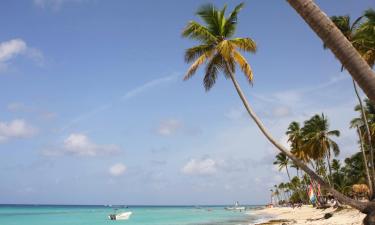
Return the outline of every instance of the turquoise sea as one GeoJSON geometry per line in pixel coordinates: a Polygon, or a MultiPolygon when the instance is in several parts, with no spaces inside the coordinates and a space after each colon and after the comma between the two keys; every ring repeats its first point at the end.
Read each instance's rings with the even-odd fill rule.
{"type": "MultiPolygon", "coordinates": [[[[127,208],[118,208],[117,212],[131,211],[133,213],[129,220],[117,221],[112,221],[108,219],[108,215],[114,212],[114,207],[100,206],[59,206],[55,205],[51,206],[43,205],[0,205],[0,225],[105,225],[109,224],[114,225],[225,225],[249,225],[257,219],[243,212],[226,211],[223,206],[206,206],[202,207],[184,206],[130,206],[127,208]]],[[[250,211],[257,207],[253,206],[250,211]]]]}

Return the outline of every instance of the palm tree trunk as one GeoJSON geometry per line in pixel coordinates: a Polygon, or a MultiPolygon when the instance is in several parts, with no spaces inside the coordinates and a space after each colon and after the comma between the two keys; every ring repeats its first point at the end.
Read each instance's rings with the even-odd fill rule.
{"type": "Polygon", "coordinates": [[[285,166],[287,174],[289,181],[290,183],[291,181],[290,174],[289,173],[287,165],[286,168],[285,166]]]}
{"type": "Polygon", "coordinates": [[[330,49],[339,60],[370,99],[375,102],[375,73],[352,45],[326,14],[311,0],[287,0],[290,5],[296,10],[305,21],[330,49]]]}
{"type": "Polygon", "coordinates": [[[328,180],[330,186],[332,186],[331,181],[332,176],[332,172],[330,160],[330,153],[328,153],[326,157],[329,171],[329,176],[327,180],[328,180]]]}
{"type": "MultiPolygon", "coordinates": [[[[363,103],[358,91],[357,86],[354,80],[353,79],[353,84],[355,92],[359,102],[361,112],[361,116],[364,124],[365,125],[367,140],[369,144],[370,160],[370,167],[371,175],[369,180],[369,184],[371,181],[371,186],[374,186],[375,173],[374,162],[374,150],[372,146],[372,140],[368,122],[367,119],[367,117],[365,113],[363,103]],[[371,178],[372,176],[372,180],[371,178]]],[[[371,192],[370,197],[370,199],[374,199],[375,197],[374,195],[375,193],[371,192]]]]}
{"type": "MultiPolygon", "coordinates": [[[[357,209],[362,212],[367,214],[374,213],[374,219],[375,217],[375,202],[362,202],[354,200],[342,194],[333,188],[328,185],[325,181],[314,172],[300,160],[298,159],[291,153],[271,135],[262,122],[250,106],[238,82],[235,77],[234,73],[230,69],[229,64],[226,64],[227,70],[229,71],[231,79],[239,96],[241,99],[247,111],[258,127],[268,140],[278,149],[289,157],[292,161],[309,175],[316,181],[324,188],[330,192],[341,202],[351,206],[357,209]]],[[[374,222],[375,225],[375,219],[374,222]]]]}
{"type": "Polygon", "coordinates": [[[373,191],[373,182],[372,182],[368,166],[367,158],[365,152],[362,137],[361,131],[359,127],[357,125],[357,130],[360,142],[360,146],[363,156],[364,163],[367,179],[369,187],[370,193],[370,197],[372,197],[374,192],[373,191]]]}

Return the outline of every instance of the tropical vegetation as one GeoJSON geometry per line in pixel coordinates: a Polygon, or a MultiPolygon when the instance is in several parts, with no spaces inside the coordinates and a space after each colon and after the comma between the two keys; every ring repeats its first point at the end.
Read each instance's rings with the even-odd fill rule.
{"type": "MultiPolygon", "coordinates": [[[[203,81],[204,86],[207,92],[213,87],[220,72],[226,78],[232,81],[235,89],[247,111],[265,137],[281,152],[275,162],[281,169],[285,168],[289,177],[289,182],[273,186],[278,196],[283,194],[284,200],[307,201],[306,188],[310,185],[332,195],[340,202],[351,206],[367,214],[364,223],[369,225],[375,216],[375,202],[370,201],[365,203],[352,198],[347,190],[348,185],[355,182],[362,182],[364,167],[362,155],[369,155],[366,149],[345,160],[343,167],[337,158],[341,150],[335,141],[340,135],[339,131],[330,129],[327,117],[323,114],[314,116],[304,122],[302,127],[296,122],[292,122],[289,127],[287,133],[291,146],[290,151],[275,139],[267,129],[255,112],[244,94],[236,77],[236,67],[240,68],[250,84],[253,84],[253,73],[249,63],[242,53],[256,53],[256,42],[249,37],[234,37],[238,19],[238,14],[244,5],[240,3],[230,13],[226,15],[227,5],[220,9],[211,4],[204,5],[198,9],[197,14],[203,22],[190,21],[182,32],[182,36],[199,42],[196,46],[189,48],[185,51],[185,61],[191,65],[183,79],[187,80],[194,76],[201,66],[205,66],[203,81]],[[288,163],[293,162],[293,167],[304,172],[301,176],[290,177],[288,163]],[[356,179],[347,179],[353,174],[357,174],[356,179]]],[[[362,57],[328,17],[327,21],[323,12],[310,0],[287,0],[323,40],[326,46],[331,49],[370,99],[375,100],[375,75],[364,59],[361,51],[368,53],[372,58],[374,38],[373,32],[374,24],[370,17],[363,21],[361,28],[362,42],[360,52],[362,57]]],[[[373,146],[371,140],[368,145],[373,146]]],[[[361,131],[366,134],[366,129],[361,131]]]]}

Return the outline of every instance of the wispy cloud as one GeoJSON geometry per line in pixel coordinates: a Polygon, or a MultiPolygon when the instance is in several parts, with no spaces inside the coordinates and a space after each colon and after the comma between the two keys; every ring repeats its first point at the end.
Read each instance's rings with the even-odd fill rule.
{"type": "Polygon", "coordinates": [[[181,121],[176,119],[169,119],[161,121],[157,129],[156,128],[156,133],[162,136],[169,136],[174,134],[183,128],[183,125],[181,121]]]}
{"type": "Polygon", "coordinates": [[[165,83],[167,83],[176,79],[177,77],[177,75],[170,75],[172,76],[168,76],[156,79],[148,82],[127,92],[127,93],[122,96],[122,99],[125,100],[136,97],[136,96],[141,94],[149,90],[150,89],[165,83]]]}
{"type": "Polygon", "coordinates": [[[66,155],[81,156],[85,157],[87,156],[92,157],[100,155],[105,155],[117,153],[121,150],[117,145],[100,145],[93,142],[87,135],[80,133],[72,133],[64,140],[61,147],[44,149],[42,152],[42,155],[49,156],[59,156],[66,155]]]}
{"type": "Polygon", "coordinates": [[[35,48],[29,47],[25,41],[19,38],[1,42],[0,43],[0,72],[6,70],[10,61],[19,55],[23,55],[31,59],[35,62],[40,65],[43,64],[43,55],[41,51],[35,48]]]}
{"type": "Polygon", "coordinates": [[[92,110],[82,114],[71,120],[60,130],[63,131],[82,121],[87,119],[92,116],[100,112],[107,110],[112,107],[116,104],[125,101],[129,100],[136,97],[141,94],[146,92],[158,86],[174,81],[179,76],[175,74],[173,75],[167,76],[153,80],[152,80],[132,89],[128,91],[120,97],[120,98],[108,103],[103,104],[93,109],[92,110]]]}
{"type": "Polygon", "coordinates": [[[296,102],[300,101],[302,99],[303,95],[325,89],[336,84],[337,84],[342,81],[350,79],[349,75],[341,74],[336,76],[332,76],[327,82],[322,83],[318,85],[313,85],[301,88],[290,89],[284,91],[276,92],[270,95],[254,94],[252,95],[259,100],[267,102],[280,103],[286,103],[293,104],[296,102]]]}

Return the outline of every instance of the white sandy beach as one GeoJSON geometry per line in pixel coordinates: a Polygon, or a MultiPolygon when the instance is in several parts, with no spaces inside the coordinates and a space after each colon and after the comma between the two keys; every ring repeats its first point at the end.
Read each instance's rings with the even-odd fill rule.
{"type": "Polygon", "coordinates": [[[251,213],[253,215],[263,216],[267,215],[272,217],[271,221],[259,224],[267,225],[265,224],[274,225],[282,224],[309,225],[360,225],[365,215],[354,209],[349,208],[340,210],[332,209],[334,208],[322,209],[317,209],[310,206],[303,206],[300,208],[295,208],[285,207],[277,208],[279,207],[262,209],[251,213]],[[332,217],[328,219],[324,219],[324,215],[327,213],[333,213],[332,217]]]}

